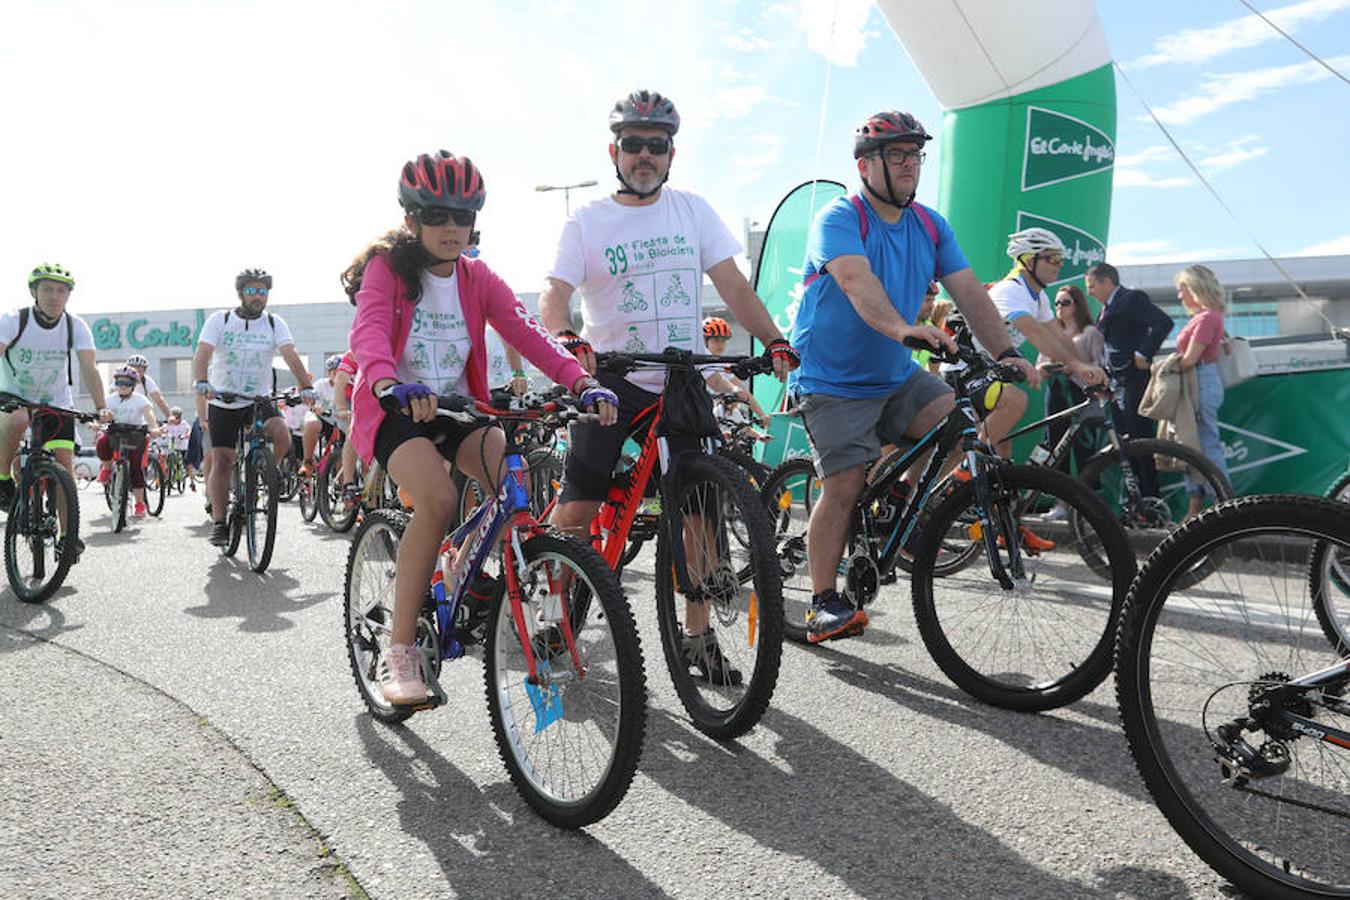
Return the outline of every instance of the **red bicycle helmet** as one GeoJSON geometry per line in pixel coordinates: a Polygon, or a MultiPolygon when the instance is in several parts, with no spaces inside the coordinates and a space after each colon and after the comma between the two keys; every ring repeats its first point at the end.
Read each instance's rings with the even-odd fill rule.
{"type": "Polygon", "coordinates": [[[480,171],[468,157],[457,157],[443,149],[432,154],[423,154],[404,165],[399,184],[399,202],[406,211],[413,213],[423,208],[434,207],[480,211],[485,203],[485,186],[480,171]]]}
{"type": "Polygon", "coordinates": [[[718,317],[708,317],[703,320],[702,327],[704,338],[714,338],[729,339],[731,336],[731,329],[729,324],[725,319],[718,317]]]}
{"type": "Polygon", "coordinates": [[[896,111],[884,111],[873,114],[854,130],[854,159],[860,158],[888,143],[899,140],[917,141],[921,146],[929,140],[933,139],[915,117],[907,113],[896,111]]]}

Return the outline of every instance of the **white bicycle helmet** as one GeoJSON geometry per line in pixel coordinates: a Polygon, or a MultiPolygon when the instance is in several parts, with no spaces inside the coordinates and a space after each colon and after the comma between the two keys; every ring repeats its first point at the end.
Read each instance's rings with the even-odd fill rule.
{"type": "Polygon", "coordinates": [[[1043,228],[1032,227],[1011,234],[1008,239],[1007,254],[1010,258],[1016,260],[1027,254],[1034,254],[1049,250],[1053,250],[1063,254],[1065,250],[1064,244],[1055,233],[1043,228]]]}
{"type": "Polygon", "coordinates": [[[149,367],[149,362],[148,358],[140,354],[132,354],[126,361],[126,366],[139,367],[149,367]]]}

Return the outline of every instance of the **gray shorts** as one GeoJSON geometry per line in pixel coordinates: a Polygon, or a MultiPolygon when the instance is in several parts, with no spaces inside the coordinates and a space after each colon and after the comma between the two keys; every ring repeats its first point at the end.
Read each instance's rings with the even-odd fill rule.
{"type": "Polygon", "coordinates": [[[903,440],[916,415],[930,403],[952,390],[943,380],[926,371],[918,370],[901,387],[889,394],[865,398],[839,397],[820,393],[801,395],[798,404],[813,453],[816,469],[822,478],[875,460],[883,443],[895,444],[903,440]]]}

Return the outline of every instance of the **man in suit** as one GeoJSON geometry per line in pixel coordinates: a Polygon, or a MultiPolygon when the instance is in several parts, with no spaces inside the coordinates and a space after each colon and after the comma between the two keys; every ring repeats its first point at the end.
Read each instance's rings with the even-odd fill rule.
{"type": "MultiPolygon", "coordinates": [[[[1131,437],[1148,438],[1155,434],[1155,423],[1137,412],[1150,378],[1150,368],[1155,354],[1174,326],[1171,316],[1154,304],[1145,291],[1121,287],[1116,267],[1104,262],[1091,266],[1086,275],[1087,292],[1103,305],[1096,325],[1105,339],[1107,368],[1125,394],[1116,401],[1124,404],[1116,420],[1121,431],[1131,437]]],[[[1158,493],[1156,469],[1150,458],[1142,461],[1135,468],[1144,494],[1154,496],[1158,493]]]]}

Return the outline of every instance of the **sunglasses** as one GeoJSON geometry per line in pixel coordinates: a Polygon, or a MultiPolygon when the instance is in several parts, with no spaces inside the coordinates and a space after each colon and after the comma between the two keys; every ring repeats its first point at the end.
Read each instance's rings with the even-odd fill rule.
{"type": "Polygon", "coordinates": [[[471,227],[476,222],[476,212],[472,210],[446,207],[426,207],[419,210],[416,216],[418,222],[423,225],[435,227],[444,225],[452,221],[458,227],[471,227]]]}
{"type": "Polygon", "coordinates": [[[249,297],[262,296],[266,296],[270,293],[270,289],[265,287],[246,287],[242,289],[242,294],[249,297]]]}
{"type": "Polygon", "coordinates": [[[115,379],[113,384],[117,387],[130,387],[134,388],[138,382],[131,380],[115,379]]]}
{"type": "Polygon", "coordinates": [[[1052,265],[1062,265],[1064,261],[1064,257],[1060,254],[1044,254],[1037,257],[1042,261],[1052,265]]]}
{"type": "Polygon", "coordinates": [[[623,152],[634,154],[640,153],[645,147],[653,156],[662,156],[668,153],[672,147],[670,139],[662,137],[643,138],[634,136],[627,136],[619,139],[616,143],[623,152]]]}
{"type": "Polygon", "coordinates": [[[1055,303],[1056,307],[1069,307],[1074,305],[1074,300],[1071,298],[1060,298],[1062,299],[1057,299],[1055,303]]]}

